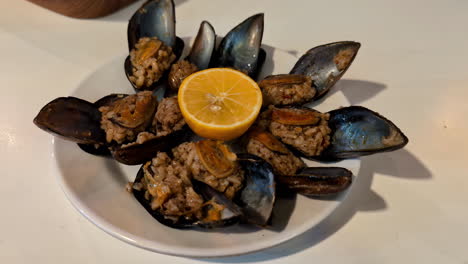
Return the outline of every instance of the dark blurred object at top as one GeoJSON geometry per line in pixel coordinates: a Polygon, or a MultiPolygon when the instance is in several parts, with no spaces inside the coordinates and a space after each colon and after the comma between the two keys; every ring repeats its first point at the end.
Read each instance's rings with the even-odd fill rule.
{"type": "Polygon", "coordinates": [[[28,1],[63,15],[75,18],[95,18],[105,16],[110,14],[136,1],[137,0],[26,0],[28,1]]]}

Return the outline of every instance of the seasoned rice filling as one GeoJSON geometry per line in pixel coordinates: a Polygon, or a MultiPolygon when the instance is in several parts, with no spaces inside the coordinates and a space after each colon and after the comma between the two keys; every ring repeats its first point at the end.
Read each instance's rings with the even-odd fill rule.
{"type": "Polygon", "coordinates": [[[316,90],[312,86],[312,79],[308,76],[288,74],[282,74],[280,75],[275,75],[267,77],[259,83],[263,96],[265,105],[271,104],[274,105],[282,105],[303,104],[309,101],[314,97],[316,90]]]}
{"type": "Polygon", "coordinates": [[[183,117],[179,107],[177,97],[176,96],[168,98],[165,98],[159,103],[156,114],[153,120],[153,128],[156,132],[157,136],[164,136],[181,129],[186,123],[183,117]]]}
{"type": "Polygon", "coordinates": [[[276,174],[287,176],[292,176],[296,174],[299,170],[305,167],[305,163],[299,158],[295,156],[288,150],[282,152],[270,150],[270,149],[257,139],[250,138],[247,144],[247,152],[260,157],[266,161],[271,164],[276,174]]]}
{"type": "Polygon", "coordinates": [[[136,94],[127,96],[107,106],[100,107],[99,110],[102,114],[101,127],[106,133],[106,141],[109,142],[114,141],[120,144],[127,141],[133,141],[139,133],[144,131],[146,127],[151,121],[152,115],[147,113],[147,111],[152,111],[157,103],[155,99],[150,91],[144,91],[136,94]]]}
{"type": "Polygon", "coordinates": [[[176,91],[180,88],[179,87],[185,78],[187,77],[198,70],[197,66],[193,64],[186,60],[182,60],[176,63],[175,63],[171,66],[171,70],[169,74],[169,84],[171,89],[176,91]]]}
{"type": "Polygon", "coordinates": [[[196,150],[194,142],[186,142],[173,149],[174,159],[178,161],[183,164],[190,169],[194,179],[201,181],[207,184],[218,191],[225,194],[225,196],[232,200],[237,191],[241,189],[244,177],[244,173],[242,169],[237,164],[233,171],[228,175],[224,177],[218,177],[209,172],[200,159],[196,150]]]}
{"type": "MultiPolygon", "coordinates": [[[[273,118],[269,126],[269,129],[272,134],[277,137],[284,143],[292,146],[303,153],[308,156],[315,156],[320,155],[323,150],[329,146],[330,142],[330,136],[331,130],[328,126],[329,114],[325,113],[325,114],[311,110],[308,110],[283,108],[279,110],[288,114],[302,114],[302,112],[307,111],[308,118],[305,123],[297,124],[291,124],[276,120],[273,118]],[[308,124],[307,122],[316,122],[312,124],[308,124]]],[[[300,123],[305,121],[297,119],[294,122],[300,123]]],[[[272,111],[278,111],[276,109],[272,111]]]]}
{"type": "Polygon", "coordinates": [[[176,58],[175,54],[173,52],[171,47],[167,46],[155,37],[152,38],[144,37],[139,39],[134,49],[131,50],[130,54],[130,58],[132,65],[132,76],[129,77],[130,81],[135,84],[137,88],[149,87],[160,79],[164,72],[168,70],[176,58]]]}
{"type": "Polygon", "coordinates": [[[159,211],[166,216],[173,216],[177,217],[182,216],[189,218],[193,217],[200,219],[203,217],[201,209],[204,203],[203,198],[194,191],[191,181],[191,175],[189,170],[179,162],[170,158],[166,153],[161,152],[151,161],[146,163],[143,168],[144,172],[140,187],[145,190],[145,198],[150,201],[151,209],[159,211]]]}

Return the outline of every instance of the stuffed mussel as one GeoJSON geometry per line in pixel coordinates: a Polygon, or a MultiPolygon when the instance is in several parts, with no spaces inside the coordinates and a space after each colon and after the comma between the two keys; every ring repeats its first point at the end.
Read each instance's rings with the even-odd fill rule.
{"type": "Polygon", "coordinates": [[[175,8],[172,0],[150,0],[143,4],[135,13],[131,18],[128,24],[127,35],[130,55],[126,59],[124,65],[126,76],[136,91],[157,89],[161,84],[165,82],[171,66],[181,56],[184,46],[184,41],[176,36],[175,27],[175,8]]]}
{"type": "Polygon", "coordinates": [[[324,113],[308,108],[285,107],[281,108],[271,106],[260,116],[259,126],[268,131],[278,139],[303,157],[319,160],[334,161],[400,149],[407,144],[408,139],[398,127],[392,122],[379,114],[361,106],[355,106],[345,107],[324,113]]]}
{"type": "Polygon", "coordinates": [[[72,97],[55,99],[42,108],[34,120],[35,124],[42,129],[68,140],[82,144],[82,149],[93,154],[107,154],[103,149],[109,149],[113,157],[120,162],[131,165],[143,163],[152,158],[159,151],[164,151],[170,149],[186,139],[189,133],[175,98],[165,98],[159,104],[150,91],[144,91],[133,95],[115,94],[104,97],[93,104],[84,100],[72,97]]]}
{"type": "Polygon", "coordinates": [[[246,151],[261,158],[267,162],[272,166],[275,177],[280,187],[284,189],[289,189],[304,195],[313,196],[332,195],[343,191],[351,185],[352,181],[352,174],[348,169],[337,167],[306,167],[306,165],[300,158],[296,156],[281,142],[274,136],[270,132],[266,131],[259,127],[254,127],[246,136],[246,151]]]}
{"type": "Polygon", "coordinates": [[[153,159],[142,166],[134,182],[129,185],[129,189],[150,214],[160,222],[169,226],[179,228],[198,226],[203,227],[220,227],[230,225],[240,221],[244,221],[262,226],[266,225],[272,211],[275,198],[275,182],[271,168],[266,162],[255,156],[242,154],[238,157],[224,144],[218,141],[210,140],[202,140],[197,142],[184,143],[173,149],[171,153],[160,152],[153,159]]]}
{"type": "Polygon", "coordinates": [[[262,89],[265,103],[277,106],[302,105],[318,99],[324,96],[344,74],[353,61],[360,47],[360,43],[349,41],[343,41],[322,45],[311,49],[304,54],[297,62],[289,74],[281,74],[268,76],[263,80],[259,84],[262,89]]]}

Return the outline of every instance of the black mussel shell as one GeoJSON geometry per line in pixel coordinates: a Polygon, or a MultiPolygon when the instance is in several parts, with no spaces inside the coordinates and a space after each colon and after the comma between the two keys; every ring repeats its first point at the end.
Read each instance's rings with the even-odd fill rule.
{"type": "Polygon", "coordinates": [[[83,144],[77,143],[78,147],[85,152],[92,155],[106,157],[111,157],[111,153],[108,146],[106,145],[99,145],[87,144],[83,144]]]}
{"type": "Polygon", "coordinates": [[[287,188],[301,194],[311,196],[319,196],[336,194],[345,190],[352,184],[352,172],[344,168],[338,167],[309,167],[303,169],[294,176],[287,176],[277,175],[276,178],[279,186],[287,188]]]}
{"type": "Polygon", "coordinates": [[[408,139],[398,127],[392,122],[379,114],[361,106],[352,106],[329,111],[330,117],[328,124],[332,131],[331,138],[331,143],[329,147],[317,158],[321,160],[329,161],[352,158],[382,152],[393,151],[402,148],[408,143],[408,139]]]}
{"type": "Polygon", "coordinates": [[[174,47],[176,41],[175,24],[175,9],[173,0],[151,0],[144,3],[134,14],[129,21],[127,30],[128,44],[129,50],[130,52],[141,37],[156,37],[166,44],[168,46],[174,47]]]}
{"type": "Polygon", "coordinates": [[[293,74],[300,74],[310,76],[313,81],[313,86],[317,92],[313,100],[317,100],[326,94],[342,76],[352,63],[361,45],[357,42],[349,41],[344,41],[340,42],[335,42],[315,47],[307,51],[297,62],[290,73],[293,74]]]}
{"type": "Polygon", "coordinates": [[[257,14],[248,18],[230,31],[222,40],[217,50],[215,61],[215,67],[228,67],[233,68],[248,74],[251,78],[256,78],[264,61],[265,53],[261,54],[261,46],[263,34],[264,22],[264,14],[257,14]]]}
{"type": "Polygon", "coordinates": [[[124,98],[130,94],[111,94],[101,98],[95,102],[93,103],[99,108],[103,106],[108,106],[117,101],[124,98]]]}
{"type": "Polygon", "coordinates": [[[114,159],[119,162],[128,165],[134,165],[141,164],[152,159],[159,152],[164,152],[169,151],[173,148],[182,143],[186,141],[190,138],[191,133],[187,126],[186,126],[180,130],[175,131],[165,136],[154,138],[147,141],[141,144],[137,144],[126,146],[119,145],[117,146],[111,147],[111,153],[114,159]]]}
{"type": "MultiPolygon", "coordinates": [[[[128,44],[129,50],[130,52],[141,37],[156,37],[166,45],[172,47],[173,51],[176,56],[176,61],[179,59],[183,51],[184,43],[182,39],[176,37],[175,28],[175,6],[173,0],[150,0],[143,4],[134,14],[129,21],[127,30],[128,44]]],[[[139,89],[129,80],[136,92],[144,90],[155,90],[161,87],[164,87],[167,81],[168,70],[160,79],[149,87],[142,87],[139,89]]],[[[127,57],[124,63],[124,67],[127,78],[132,75],[132,66],[130,56],[127,57]]]]}
{"type": "Polygon", "coordinates": [[[244,171],[245,185],[241,192],[237,202],[240,206],[242,208],[244,221],[260,226],[264,226],[268,224],[273,208],[276,196],[275,179],[271,165],[259,157],[251,154],[238,154],[237,156],[239,164],[244,171]]]}
{"type": "Polygon", "coordinates": [[[86,144],[100,144],[105,143],[105,132],[100,128],[101,113],[95,105],[87,101],[73,97],[60,97],[45,105],[34,119],[33,122],[40,128],[59,137],[63,138],[70,141],[86,144]]]}
{"type": "MultiPolygon", "coordinates": [[[[239,219],[241,212],[237,205],[234,204],[222,194],[213,189],[209,186],[201,182],[193,181],[193,186],[195,191],[203,196],[205,200],[209,200],[213,199],[218,203],[226,206],[226,218],[218,221],[208,222],[196,221],[180,217],[176,220],[171,218],[167,218],[157,210],[152,210],[150,202],[144,198],[145,190],[138,191],[133,188],[132,192],[137,201],[146,209],[149,214],[159,222],[170,227],[180,229],[196,227],[208,228],[223,227],[237,223],[239,219]]],[[[143,165],[138,172],[134,182],[140,182],[144,175],[143,165]]]]}
{"type": "Polygon", "coordinates": [[[214,199],[216,203],[223,205],[226,207],[223,211],[223,215],[221,220],[207,222],[203,221],[197,221],[196,224],[197,226],[205,228],[211,228],[224,227],[232,225],[238,223],[239,219],[242,214],[242,211],[240,207],[234,203],[221,193],[204,183],[196,180],[192,180],[193,187],[195,191],[203,196],[206,201],[214,199]]]}
{"type": "Polygon", "coordinates": [[[212,59],[212,55],[214,51],[216,42],[216,36],[215,31],[212,25],[207,21],[203,21],[200,26],[198,33],[195,39],[190,52],[187,58],[188,61],[196,65],[199,70],[203,70],[208,68],[210,63],[212,59]]]}

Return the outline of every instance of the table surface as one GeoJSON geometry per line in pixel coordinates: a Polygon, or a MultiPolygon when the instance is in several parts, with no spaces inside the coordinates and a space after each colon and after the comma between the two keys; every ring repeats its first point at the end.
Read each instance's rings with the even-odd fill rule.
{"type": "Polygon", "coordinates": [[[0,222],[0,263],[248,263],[252,262],[275,263],[468,263],[467,239],[468,235],[468,139],[468,102],[468,66],[467,1],[454,0],[396,1],[324,1],[176,0],[177,30],[180,36],[194,35],[201,20],[209,20],[222,35],[250,14],[265,12],[264,43],[299,54],[316,45],[342,40],[355,40],[363,43],[357,59],[335,89],[345,95],[352,104],[362,105],[382,113],[402,128],[411,141],[403,150],[363,158],[359,179],[348,199],[321,224],[302,235],[280,246],[245,256],[213,259],[188,259],[157,254],[129,245],[106,234],[79,214],[65,197],[56,180],[51,152],[51,136],[35,127],[31,121],[42,106],[54,98],[66,95],[84,78],[104,63],[127,50],[126,29],[128,19],[141,3],[134,4],[108,17],[94,20],[80,20],[64,17],[24,1],[0,1],[0,48],[3,52],[0,62],[0,78],[3,95],[0,105],[0,153],[1,161],[0,207],[3,212],[0,222]]]}

